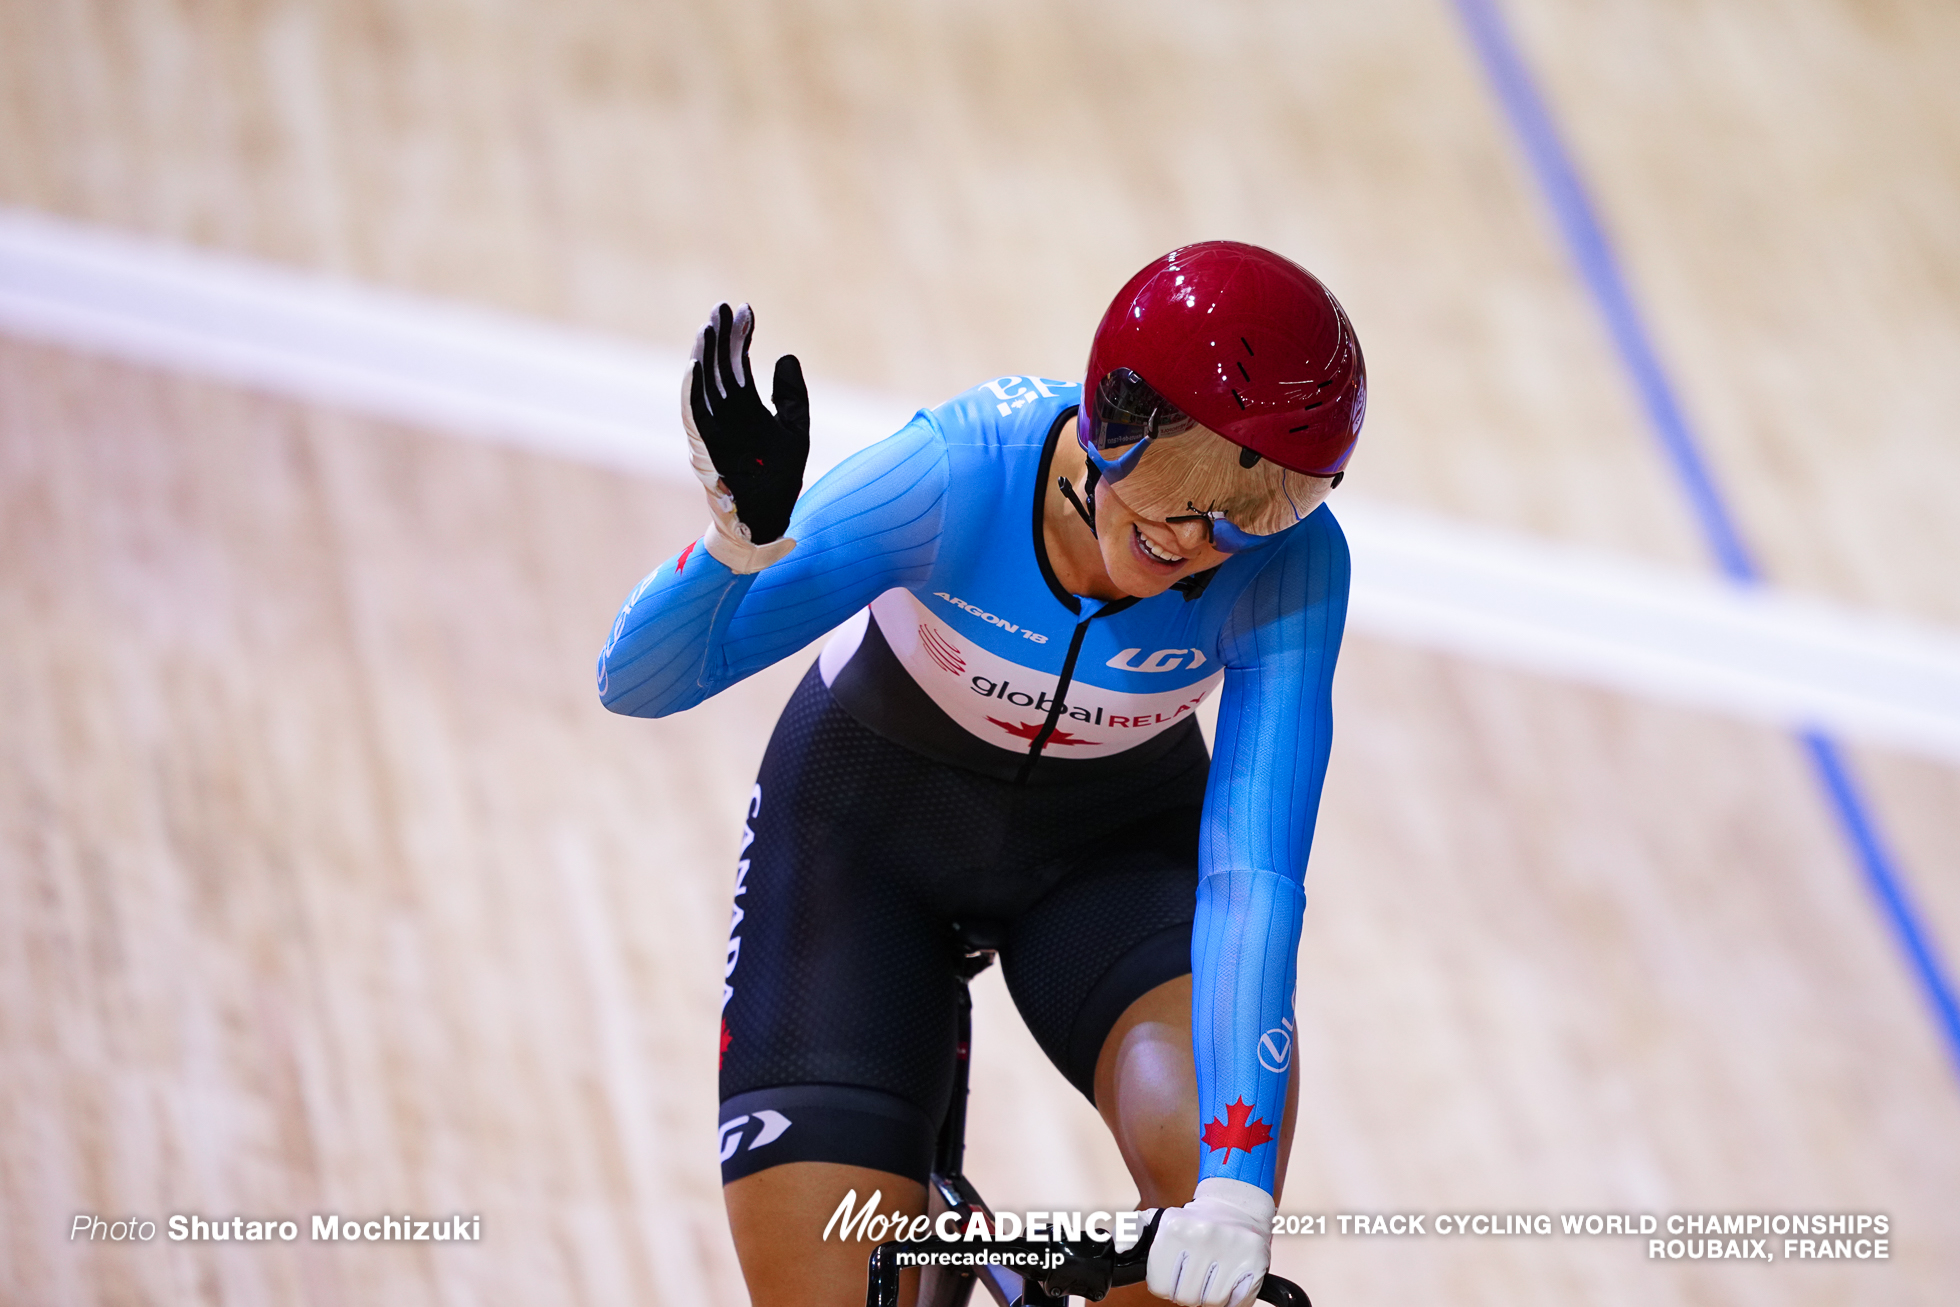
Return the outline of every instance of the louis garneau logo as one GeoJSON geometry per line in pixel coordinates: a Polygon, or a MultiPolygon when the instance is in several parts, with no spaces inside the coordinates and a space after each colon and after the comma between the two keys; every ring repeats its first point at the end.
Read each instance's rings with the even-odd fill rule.
{"type": "Polygon", "coordinates": [[[1289,1067],[1295,1026],[1290,1018],[1282,1018],[1282,1026],[1267,1030],[1261,1037],[1258,1047],[1258,1060],[1266,1070],[1276,1073],[1284,1073],[1289,1067]]]}
{"type": "Polygon", "coordinates": [[[790,1128],[793,1122],[781,1113],[770,1109],[761,1109],[754,1113],[735,1117],[721,1124],[719,1161],[726,1162],[744,1146],[751,1151],[774,1142],[790,1128]],[[745,1128],[752,1123],[758,1126],[757,1132],[744,1143],[745,1128]]]}
{"type": "Polygon", "coordinates": [[[1207,660],[1203,652],[1196,648],[1163,649],[1155,651],[1140,663],[1133,661],[1144,651],[1139,647],[1123,649],[1105,662],[1107,666],[1120,670],[1145,673],[1155,673],[1195,669],[1203,665],[1207,660]],[[1184,660],[1188,653],[1189,661],[1184,660]]]}

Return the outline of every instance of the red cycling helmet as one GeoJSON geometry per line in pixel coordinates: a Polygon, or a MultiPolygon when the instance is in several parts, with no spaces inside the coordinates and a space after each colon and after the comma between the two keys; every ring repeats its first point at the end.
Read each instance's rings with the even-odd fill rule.
{"type": "Polygon", "coordinates": [[[1311,477],[1330,478],[1343,469],[1356,443],[1365,412],[1366,378],[1362,353],[1346,313],[1319,280],[1291,260],[1254,245],[1213,240],[1175,249],[1137,272],[1115,297],[1094,335],[1084,387],[1085,444],[1109,452],[1146,433],[1097,432],[1098,411],[1133,409],[1137,382],[1194,422],[1286,469],[1311,477]],[[1098,404],[1102,390],[1114,390],[1098,404]]]}

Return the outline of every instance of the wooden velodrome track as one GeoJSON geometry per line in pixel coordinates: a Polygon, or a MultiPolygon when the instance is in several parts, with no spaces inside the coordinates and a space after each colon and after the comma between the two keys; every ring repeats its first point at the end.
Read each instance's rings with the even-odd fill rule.
{"type": "MultiPolygon", "coordinates": [[[[799,659],[675,720],[629,722],[597,708],[589,669],[619,598],[702,525],[696,493],[0,337],[0,1299],[12,1304],[733,1303],[743,1299],[720,1213],[712,1145],[715,1008],[741,799],[799,659]],[[71,1218],[402,1213],[481,1213],[477,1245],[116,1246],[69,1241],[71,1218]]],[[[1377,497],[1686,566],[1707,565],[1689,519],[1447,4],[723,4],[0,0],[0,203],[681,345],[717,297],[753,298],[767,351],[797,349],[812,373],[932,399],[1006,370],[1074,376],[1105,298],[1142,261],[1176,242],[1225,234],[1278,246],[1324,273],[1361,326],[1374,382],[1370,426],[1351,481],[1377,497]]],[[[1337,686],[1340,727],[1313,863],[1299,994],[1304,1111],[1284,1211],[1865,1211],[1892,1218],[1889,1262],[1658,1264],[1629,1238],[1280,1238],[1276,1259],[1323,1303],[1936,1303],[1960,1280],[1960,1081],[1798,751],[1784,733],[1352,637],[1337,686]]],[[[1751,541],[1777,584],[1949,624],[1960,622],[1960,441],[1960,13],[1937,3],[1513,3],[1507,8],[1614,231],[1659,341],[1751,541]]],[[[1107,1207],[1134,1199],[1091,1113],[1043,1064],[992,981],[982,985],[972,1170],[1000,1207],[1107,1207]]],[[[1950,766],[1852,750],[1933,933],[1960,947],[1960,778],[1950,766]]]]}

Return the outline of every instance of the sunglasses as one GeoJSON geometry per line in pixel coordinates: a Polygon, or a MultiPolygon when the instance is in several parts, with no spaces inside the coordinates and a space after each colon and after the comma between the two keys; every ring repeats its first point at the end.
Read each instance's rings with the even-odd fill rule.
{"type": "MultiPolygon", "coordinates": [[[[1147,452],[1159,441],[1171,441],[1204,428],[1157,392],[1144,378],[1129,368],[1115,368],[1099,379],[1085,419],[1078,418],[1084,433],[1083,447],[1101,478],[1117,484],[1129,477],[1142,463],[1147,452]]],[[[1203,521],[1212,546],[1222,552],[1235,553],[1266,543],[1280,532],[1258,533],[1247,529],[1251,518],[1271,520],[1276,503],[1253,513],[1201,508],[1187,500],[1186,511],[1161,518],[1171,524],[1188,521],[1203,521]]],[[[1304,514],[1293,501],[1283,475],[1276,488],[1293,509],[1292,518],[1281,530],[1290,529],[1304,514]]],[[[1235,448],[1238,467],[1249,470],[1261,460],[1252,449],[1235,448]]]]}

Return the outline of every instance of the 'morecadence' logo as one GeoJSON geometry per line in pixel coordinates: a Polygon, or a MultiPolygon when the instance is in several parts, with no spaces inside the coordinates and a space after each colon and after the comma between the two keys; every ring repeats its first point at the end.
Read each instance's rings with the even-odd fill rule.
{"type": "Polygon", "coordinates": [[[851,1189],[835,1209],[823,1232],[824,1240],[885,1242],[891,1241],[918,1242],[930,1238],[951,1242],[984,1243],[1018,1240],[1042,1242],[1079,1239],[1114,1240],[1123,1245],[1133,1244],[1139,1236],[1146,1216],[1141,1212],[1077,1212],[1051,1211],[972,1213],[963,1223],[958,1212],[944,1211],[936,1217],[878,1212],[882,1191],[874,1191],[860,1208],[857,1189],[851,1189]]]}

